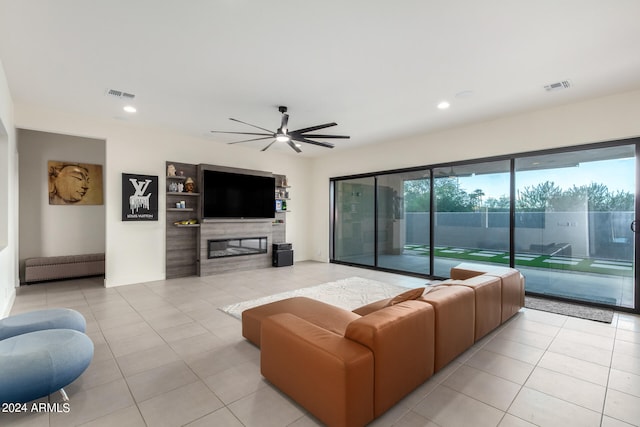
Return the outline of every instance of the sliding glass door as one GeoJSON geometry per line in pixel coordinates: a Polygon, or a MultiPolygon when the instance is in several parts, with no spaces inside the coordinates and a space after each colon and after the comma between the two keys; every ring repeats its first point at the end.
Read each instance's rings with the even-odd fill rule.
{"type": "Polygon", "coordinates": [[[371,266],[375,266],[375,177],[366,177],[337,181],[334,187],[335,206],[334,211],[334,259],[349,263],[371,266]]]}
{"type": "Polygon", "coordinates": [[[377,223],[377,266],[382,268],[430,275],[429,247],[430,235],[430,170],[415,171],[380,175],[377,179],[378,218],[377,223]]]}
{"type": "Polygon", "coordinates": [[[450,268],[462,262],[509,265],[509,223],[510,163],[507,159],[502,161],[468,164],[434,168],[434,200],[435,204],[434,231],[434,275],[448,278],[450,268]]]}
{"type": "Polygon", "coordinates": [[[463,262],[517,268],[525,275],[527,293],[640,311],[640,297],[637,290],[636,255],[640,234],[635,234],[638,187],[637,155],[640,138],[616,143],[601,144],[427,167],[332,179],[332,244],[331,261],[439,278],[449,277],[451,267],[463,262]]]}
{"type": "Polygon", "coordinates": [[[549,154],[519,158],[515,162],[516,202],[515,243],[515,267],[521,270],[526,277],[526,288],[528,292],[609,305],[632,308],[635,300],[634,273],[635,236],[630,228],[634,218],[636,188],[635,145],[613,147],[549,154]]]}

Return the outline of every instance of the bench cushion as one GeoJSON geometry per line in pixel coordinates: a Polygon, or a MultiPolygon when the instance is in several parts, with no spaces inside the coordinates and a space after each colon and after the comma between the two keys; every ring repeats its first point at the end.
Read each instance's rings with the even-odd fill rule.
{"type": "Polygon", "coordinates": [[[30,266],[53,265],[58,264],[65,264],[81,262],[100,261],[105,261],[105,253],[96,253],[94,254],[68,255],[64,256],[39,257],[31,258],[25,260],[25,266],[29,267],[30,266]]]}
{"type": "Polygon", "coordinates": [[[32,258],[25,260],[25,282],[32,282],[59,279],[78,277],[100,275],[105,273],[105,257],[103,253],[91,254],[60,256],[44,257],[32,258]]]}

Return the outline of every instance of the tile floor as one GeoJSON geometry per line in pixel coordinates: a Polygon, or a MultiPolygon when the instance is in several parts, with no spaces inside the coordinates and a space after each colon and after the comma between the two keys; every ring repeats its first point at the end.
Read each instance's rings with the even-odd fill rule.
{"type": "MultiPolygon", "coordinates": [[[[241,338],[241,322],[216,309],[222,305],[353,276],[359,276],[407,286],[422,285],[420,279],[332,264],[305,262],[292,266],[198,278],[177,279],[104,289],[101,279],[84,279],[20,287],[12,313],[62,305],[79,310],[88,320],[88,333],[95,345],[95,356],[88,370],[66,389],[71,399],[69,413],[0,414],[1,426],[195,426],[315,426],[321,423],[262,379],[259,372],[259,350],[241,338]]],[[[611,325],[525,309],[450,364],[370,425],[375,426],[608,426],[640,425],[640,316],[617,313],[611,325]]],[[[50,402],[61,402],[58,392],[50,397],[50,402]]]]}

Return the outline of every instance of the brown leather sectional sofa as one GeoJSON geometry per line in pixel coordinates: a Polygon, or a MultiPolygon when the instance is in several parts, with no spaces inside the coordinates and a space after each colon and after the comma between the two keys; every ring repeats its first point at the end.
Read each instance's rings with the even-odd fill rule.
{"type": "Polygon", "coordinates": [[[426,288],[408,291],[392,299],[381,300],[357,309],[352,312],[305,297],[290,298],[243,311],[243,336],[261,348],[261,372],[265,378],[329,426],[363,426],[379,416],[488,333],[514,315],[524,304],[524,277],[515,269],[469,264],[462,264],[451,269],[451,279],[426,288]]]}

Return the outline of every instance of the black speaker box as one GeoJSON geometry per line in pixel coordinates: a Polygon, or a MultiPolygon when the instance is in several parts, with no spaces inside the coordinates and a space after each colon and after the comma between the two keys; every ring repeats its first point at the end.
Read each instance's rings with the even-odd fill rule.
{"type": "Polygon", "coordinates": [[[277,251],[273,250],[273,260],[272,264],[274,267],[293,266],[293,250],[281,250],[277,251]]]}

